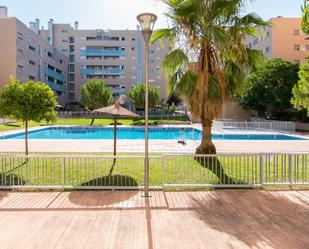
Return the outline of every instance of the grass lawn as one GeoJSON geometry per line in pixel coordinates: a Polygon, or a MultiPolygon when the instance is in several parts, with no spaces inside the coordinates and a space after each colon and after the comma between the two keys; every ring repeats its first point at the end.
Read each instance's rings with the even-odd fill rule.
{"type": "MultiPolygon", "coordinates": [[[[33,186],[61,186],[63,179],[66,186],[139,186],[143,185],[144,177],[143,173],[144,169],[144,161],[143,157],[137,158],[128,157],[128,154],[119,154],[127,157],[118,159],[113,167],[113,158],[99,158],[91,157],[77,158],[72,155],[64,159],[61,156],[49,158],[30,158],[27,162],[22,158],[1,158],[2,166],[0,169],[0,183],[3,185],[10,185],[14,184],[33,186]],[[64,177],[62,173],[64,167],[64,177]]],[[[167,156],[164,160],[164,170],[162,170],[162,158],[150,158],[150,185],[155,186],[161,186],[163,177],[165,183],[176,184],[215,184],[220,183],[218,176],[223,179],[224,174],[227,179],[225,183],[254,184],[260,182],[261,175],[260,174],[259,158],[254,156],[246,157],[240,157],[230,156],[228,157],[218,156],[218,160],[211,161],[208,159],[195,160],[193,156],[167,156]],[[223,167],[224,173],[220,170],[219,164],[223,167]]],[[[269,157],[264,163],[264,181],[282,183],[288,181],[288,156],[278,156],[269,157]]],[[[293,162],[291,172],[295,181],[300,181],[309,182],[309,156],[297,158],[297,164],[293,162]]],[[[103,155],[101,154],[91,154],[94,155],[103,155]]]]}
{"type": "MultiPolygon", "coordinates": [[[[54,123],[54,125],[90,125],[91,121],[91,118],[57,118],[57,122],[54,123]]],[[[25,128],[23,122],[13,122],[15,123],[7,124],[0,124],[0,131],[6,131],[25,128]]],[[[143,119],[120,119],[117,121],[123,125],[143,125],[143,119]]],[[[155,125],[159,122],[164,122],[182,123],[183,121],[178,118],[174,120],[171,119],[161,120],[150,118],[149,124],[151,125],[155,125]]],[[[95,120],[94,125],[109,125],[113,124],[113,120],[111,119],[105,119],[100,118],[96,119],[95,120]]],[[[32,127],[49,125],[51,125],[45,122],[43,122],[39,123],[31,121],[30,123],[29,121],[29,127],[32,127]]]]}

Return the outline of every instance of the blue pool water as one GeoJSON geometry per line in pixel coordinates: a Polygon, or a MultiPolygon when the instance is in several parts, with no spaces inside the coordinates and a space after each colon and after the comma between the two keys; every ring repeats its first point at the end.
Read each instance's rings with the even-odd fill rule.
{"type": "MultiPolygon", "coordinates": [[[[53,127],[51,128],[45,128],[29,132],[29,139],[113,139],[113,128],[106,127],[102,128],[95,127],[91,128],[82,127],[53,127]]],[[[154,140],[158,139],[167,140],[177,140],[182,139],[189,140],[199,140],[201,137],[201,131],[193,128],[149,128],[149,139],[154,140]]],[[[216,140],[305,140],[303,138],[285,135],[259,134],[223,134],[225,135],[217,134],[213,134],[212,137],[216,140]]],[[[143,128],[117,128],[117,139],[144,139],[145,135],[143,128]]],[[[24,132],[3,137],[0,139],[24,139],[24,132]]]]}

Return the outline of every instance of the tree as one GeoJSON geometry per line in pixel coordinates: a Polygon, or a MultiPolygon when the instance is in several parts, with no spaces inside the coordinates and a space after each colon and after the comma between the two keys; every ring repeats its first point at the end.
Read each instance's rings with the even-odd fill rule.
{"type": "Polygon", "coordinates": [[[56,119],[56,114],[54,110],[56,105],[56,98],[54,92],[45,83],[29,81],[25,83],[21,83],[17,80],[11,78],[9,83],[5,87],[0,90],[0,114],[9,117],[13,117],[24,122],[25,124],[25,154],[28,155],[28,122],[31,121],[40,122],[44,120],[48,122],[55,121],[56,119]]]}
{"type": "Polygon", "coordinates": [[[309,61],[306,62],[306,63],[302,65],[300,70],[299,73],[299,80],[297,84],[293,87],[293,95],[291,101],[291,102],[296,109],[301,110],[305,109],[307,110],[307,114],[309,117],[309,61]]]}
{"type": "MultiPolygon", "coordinates": [[[[128,94],[130,98],[132,103],[135,107],[136,108],[144,110],[145,104],[145,84],[143,83],[141,84],[140,84],[131,89],[128,94]]],[[[160,104],[160,92],[158,89],[151,85],[149,85],[148,92],[149,104],[149,108],[150,110],[155,108],[156,106],[160,104]]]]}
{"type": "MultiPolygon", "coordinates": [[[[110,105],[112,102],[112,93],[108,86],[101,80],[95,79],[90,79],[92,80],[88,80],[86,84],[84,84],[81,88],[81,102],[88,110],[92,111],[96,109],[110,105]]],[[[94,116],[91,122],[91,126],[94,122],[94,116]]]]}
{"type": "Polygon", "coordinates": [[[304,5],[302,7],[302,13],[303,13],[301,25],[302,29],[304,33],[309,34],[309,5],[308,5],[306,0],[304,1],[304,5]]]}
{"type": "Polygon", "coordinates": [[[282,60],[283,59],[273,59],[268,61],[267,61],[261,66],[257,72],[250,75],[247,81],[248,89],[240,99],[241,106],[245,108],[257,111],[260,115],[274,119],[284,120],[291,119],[296,112],[292,107],[290,100],[291,99],[293,86],[297,83],[299,66],[297,64],[282,60]]]}
{"type": "MultiPolygon", "coordinates": [[[[300,70],[299,73],[299,79],[298,84],[294,86],[293,91],[293,95],[291,101],[291,102],[295,108],[299,110],[306,109],[307,109],[307,114],[309,117],[309,61],[306,62],[306,63],[302,65],[300,70]]],[[[302,29],[304,33],[309,34],[309,7],[305,1],[303,6],[302,7],[303,16],[302,19],[302,29]]]]}
{"type": "Polygon", "coordinates": [[[249,71],[256,68],[255,65],[259,63],[263,57],[259,51],[250,49],[245,47],[243,40],[246,35],[256,36],[256,28],[269,24],[254,14],[242,15],[246,1],[242,0],[214,0],[210,1],[192,0],[168,0],[166,2],[170,10],[167,14],[172,23],[171,28],[158,30],[153,33],[151,41],[161,40],[163,41],[167,39],[172,43],[177,43],[177,47],[170,51],[163,61],[162,66],[169,80],[168,85],[169,93],[175,92],[180,96],[186,99],[190,111],[192,116],[201,120],[202,128],[202,136],[201,143],[196,150],[196,154],[212,154],[216,153],[216,149],[212,141],[211,130],[213,119],[221,117],[222,113],[223,105],[240,83],[243,83],[246,76],[249,71]]]}

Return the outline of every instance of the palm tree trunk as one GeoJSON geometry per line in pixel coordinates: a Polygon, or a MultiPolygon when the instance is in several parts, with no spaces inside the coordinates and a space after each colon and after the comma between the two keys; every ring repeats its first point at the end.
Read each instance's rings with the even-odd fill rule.
{"type": "Polygon", "coordinates": [[[218,178],[218,182],[225,184],[231,184],[235,183],[233,179],[228,176],[225,172],[224,168],[217,156],[207,157],[208,158],[206,161],[204,157],[199,157],[198,154],[203,155],[205,155],[216,154],[216,150],[215,146],[212,141],[211,131],[212,125],[212,120],[206,118],[202,116],[201,118],[202,128],[202,138],[200,146],[196,149],[196,154],[195,159],[201,166],[206,168],[213,172],[218,178]]]}
{"type": "Polygon", "coordinates": [[[196,150],[196,154],[216,154],[216,150],[215,146],[212,141],[211,131],[212,125],[212,120],[208,119],[203,116],[201,116],[202,130],[202,136],[201,143],[197,149],[196,150]]]}
{"type": "Polygon", "coordinates": [[[29,154],[28,149],[28,120],[26,120],[25,123],[25,155],[28,155],[29,154]]]}

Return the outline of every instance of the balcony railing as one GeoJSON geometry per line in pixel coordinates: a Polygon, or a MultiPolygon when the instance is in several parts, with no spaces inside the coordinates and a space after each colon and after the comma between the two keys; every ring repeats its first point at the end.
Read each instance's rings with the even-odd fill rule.
{"type": "Polygon", "coordinates": [[[85,50],[80,50],[80,54],[83,56],[124,56],[125,54],[126,53],[122,50],[113,50],[95,49],[89,49],[85,50]]]}
{"type": "Polygon", "coordinates": [[[63,73],[59,73],[55,71],[48,68],[45,69],[45,74],[48,76],[64,82],[65,81],[65,77],[63,73]]]}
{"type": "Polygon", "coordinates": [[[48,84],[49,87],[53,90],[58,92],[62,92],[64,91],[64,87],[61,85],[53,82],[47,81],[44,83],[48,84]]]}
{"type": "Polygon", "coordinates": [[[116,68],[96,69],[98,68],[81,68],[81,74],[88,75],[121,75],[125,74],[126,71],[124,69],[116,68]]]}

